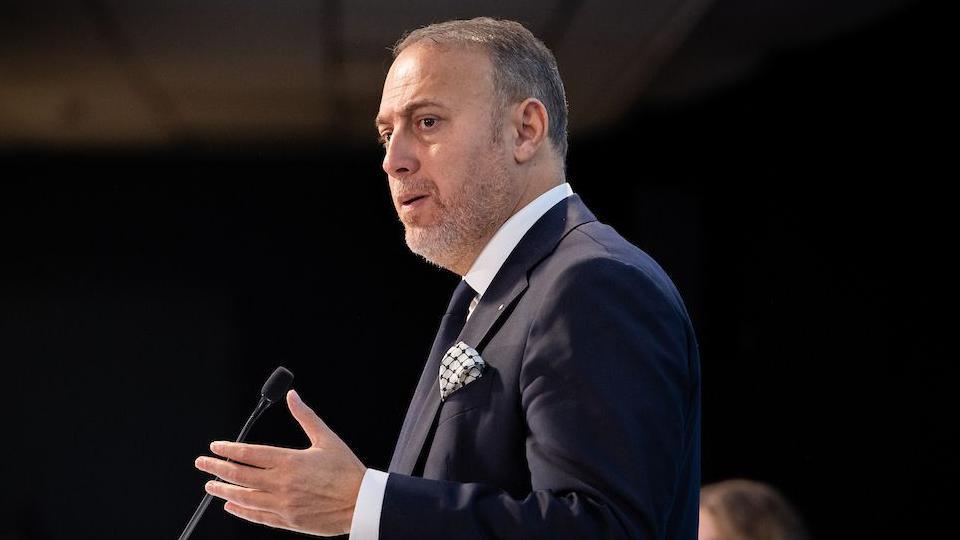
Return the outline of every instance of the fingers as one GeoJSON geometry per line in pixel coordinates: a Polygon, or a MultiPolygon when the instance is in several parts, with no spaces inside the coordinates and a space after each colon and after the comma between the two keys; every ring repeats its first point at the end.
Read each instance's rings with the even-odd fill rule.
{"type": "Polygon", "coordinates": [[[277,528],[286,528],[280,516],[272,512],[247,508],[238,505],[232,502],[226,502],[224,506],[224,510],[233,515],[252,522],[277,528]]]}
{"type": "Polygon", "coordinates": [[[206,492],[212,495],[252,510],[265,511],[269,511],[277,506],[277,504],[274,496],[267,492],[263,491],[216,481],[208,481],[205,486],[206,492]]]}
{"type": "Polygon", "coordinates": [[[237,463],[232,463],[219,459],[202,456],[196,459],[195,466],[199,469],[214,475],[233,484],[258,489],[267,489],[272,488],[271,475],[265,470],[237,463]]]}
{"type": "Polygon", "coordinates": [[[330,430],[326,425],[315,413],[312,409],[305,404],[295,390],[290,390],[287,394],[287,399],[288,407],[296,420],[300,425],[309,438],[313,446],[319,446],[326,441],[329,437],[330,430]]]}
{"type": "Polygon", "coordinates": [[[271,468],[282,462],[290,451],[289,449],[269,446],[221,441],[215,441],[210,444],[210,449],[213,453],[240,463],[262,468],[271,468]]]}

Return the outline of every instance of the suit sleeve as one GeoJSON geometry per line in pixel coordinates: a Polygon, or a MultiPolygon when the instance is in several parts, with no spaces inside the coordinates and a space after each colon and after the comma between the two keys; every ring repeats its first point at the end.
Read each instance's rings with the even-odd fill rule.
{"type": "Polygon", "coordinates": [[[381,523],[381,539],[420,538],[662,538],[678,489],[688,489],[690,452],[691,399],[690,331],[682,305],[668,282],[632,265],[609,259],[594,259],[573,266],[560,275],[544,299],[530,328],[520,374],[521,405],[528,429],[525,448],[533,491],[520,500],[491,485],[441,481],[391,474],[388,479],[381,523]]]}

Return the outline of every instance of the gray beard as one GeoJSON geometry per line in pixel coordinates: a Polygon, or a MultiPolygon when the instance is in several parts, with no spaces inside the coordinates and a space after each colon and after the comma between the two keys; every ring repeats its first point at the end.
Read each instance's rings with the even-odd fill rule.
{"type": "Polygon", "coordinates": [[[451,271],[470,258],[475,258],[484,246],[480,244],[487,241],[492,235],[509,217],[514,202],[511,197],[511,183],[501,163],[489,164],[484,171],[477,170],[471,177],[476,180],[466,183],[463,192],[452,201],[439,201],[440,222],[430,227],[405,226],[405,240],[410,250],[431,263],[451,271]]]}
{"type": "Polygon", "coordinates": [[[477,254],[483,247],[478,245],[489,227],[484,227],[483,230],[464,228],[460,226],[453,226],[449,223],[443,223],[430,228],[414,227],[406,227],[405,236],[406,244],[411,251],[430,263],[442,268],[453,271],[458,264],[472,253],[477,254]]]}

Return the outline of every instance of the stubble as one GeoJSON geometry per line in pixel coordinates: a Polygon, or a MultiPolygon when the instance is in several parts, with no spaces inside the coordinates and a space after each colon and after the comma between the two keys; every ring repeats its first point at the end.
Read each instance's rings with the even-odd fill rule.
{"type": "Polygon", "coordinates": [[[446,201],[440,198],[435,186],[432,182],[428,188],[437,207],[437,223],[426,226],[405,223],[405,239],[409,249],[429,262],[452,271],[467,271],[463,267],[473,261],[496,230],[507,219],[512,208],[510,178],[502,157],[498,155],[494,144],[490,152],[477,152],[466,171],[467,178],[461,183],[462,190],[452,195],[446,201]]]}

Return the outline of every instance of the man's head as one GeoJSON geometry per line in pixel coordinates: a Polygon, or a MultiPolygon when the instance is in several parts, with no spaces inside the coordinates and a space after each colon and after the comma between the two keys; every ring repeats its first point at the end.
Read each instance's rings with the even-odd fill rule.
{"type": "MultiPolygon", "coordinates": [[[[555,58],[549,49],[527,29],[517,22],[487,18],[477,18],[470,20],[458,20],[439,23],[420,28],[404,35],[392,49],[395,60],[406,48],[426,41],[440,46],[469,47],[478,47],[486,53],[493,66],[492,74],[496,97],[503,106],[531,97],[538,99],[546,109],[550,122],[548,135],[553,148],[562,163],[565,159],[567,150],[567,118],[568,110],[564,89],[555,58]]],[[[495,128],[499,128],[500,116],[495,114],[491,119],[495,128]]]]}
{"type": "Polygon", "coordinates": [[[563,181],[563,159],[566,149],[566,105],[554,58],[541,42],[516,22],[476,19],[469,21],[452,21],[418,29],[401,39],[394,51],[395,60],[385,81],[377,125],[386,152],[382,166],[388,176],[395,206],[406,229],[408,247],[432,262],[463,275],[488,240],[507,218],[547,189],[563,181]]]}
{"type": "Polygon", "coordinates": [[[800,516],[784,496],[771,486],[764,483],[742,479],[732,479],[708,485],[701,488],[698,539],[703,540],[805,540],[809,538],[800,516]]]}

